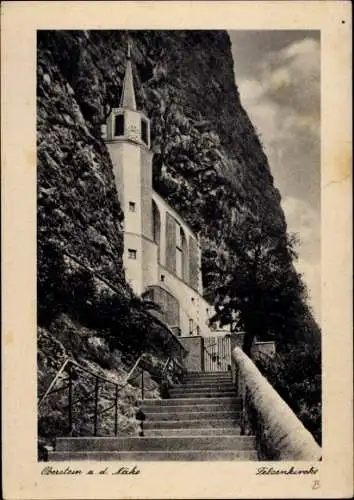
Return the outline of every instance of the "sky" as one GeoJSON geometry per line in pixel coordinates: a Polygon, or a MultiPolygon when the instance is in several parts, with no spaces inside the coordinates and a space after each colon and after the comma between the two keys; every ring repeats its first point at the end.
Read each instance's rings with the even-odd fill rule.
{"type": "Polygon", "coordinates": [[[316,320],[321,324],[321,289],[320,198],[320,31],[275,30],[252,31],[229,31],[232,47],[236,84],[239,90],[241,101],[259,135],[269,162],[275,185],[279,189],[282,199],[281,204],[285,214],[289,232],[298,234],[299,238],[297,269],[303,276],[310,295],[309,304],[312,308],[316,320]]]}

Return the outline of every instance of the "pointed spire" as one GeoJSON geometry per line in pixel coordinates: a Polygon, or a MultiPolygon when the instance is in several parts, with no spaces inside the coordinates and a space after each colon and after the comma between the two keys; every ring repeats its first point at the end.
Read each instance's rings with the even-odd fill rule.
{"type": "Polygon", "coordinates": [[[131,40],[128,41],[127,58],[126,69],[124,79],[122,93],[120,103],[120,107],[128,108],[132,110],[136,110],[136,102],[135,97],[133,77],[131,61],[131,40]]]}

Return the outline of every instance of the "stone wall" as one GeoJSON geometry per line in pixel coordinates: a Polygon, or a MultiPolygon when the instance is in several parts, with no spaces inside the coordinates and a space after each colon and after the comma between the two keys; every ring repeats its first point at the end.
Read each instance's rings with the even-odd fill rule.
{"type": "Polygon", "coordinates": [[[187,351],[187,354],[184,360],[185,367],[188,372],[192,372],[196,371],[199,372],[203,370],[203,359],[204,361],[203,352],[203,338],[199,336],[193,336],[189,337],[180,337],[179,339],[180,341],[187,351]]]}
{"type": "Polygon", "coordinates": [[[232,353],[232,360],[237,373],[236,377],[238,392],[243,401],[247,402],[246,418],[244,421],[246,433],[255,434],[260,458],[275,460],[303,460],[312,461],[321,459],[321,449],[311,434],[261,373],[252,361],[240,348],[236,347],[232,353]]]}
{"type": "Polygon", "coordinates": [[[276,351],[275,342],[273,341],[259,341],[255,342],[251,350],[251,355],[254,360],[261,358],[265,356],[271,358],[275,356],[276,351]]]}
{"type": "MultiPolygon", "coordinates": [[[[160,265],[158,268],[159,283],[158,284],[176,297],[180,305],[180,320],[179,325],[183,335],[188,335],[190,330],[189,325],[189,320],[193,318],[193,333],[198,335],[198,331],[201,336],[214,336],[215,332],[209,327],[209,318],[212,317],[215,311],[211,305],[195,290],[174,274],[170,272],[164,267],[160,265]],[[163,277],[163,281],[161,281],[161,276],[163,277]]],[[[227,330],[220,333],[223,334],[227,333],[227,330]]]]}
{"type": "Polygon", "coordinates": [[[156,285],[151,285],[148,289],[149,298],[159,305],[161,309],[161,316],[164,321],[171,327],[180,327],[180,320],[179,303],[177,299],[170,293],[160,286],[156,285]]]}

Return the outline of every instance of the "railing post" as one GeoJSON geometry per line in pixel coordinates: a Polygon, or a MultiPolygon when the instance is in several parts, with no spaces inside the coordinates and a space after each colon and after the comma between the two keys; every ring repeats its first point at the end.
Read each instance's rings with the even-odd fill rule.
{"type": "Polygon", "coordinates": [[[94,436],[97,436],[97,432],[98,416],[98,403],[99,383],[99,379],[97,376],[95,379],[95,386],[94,405],[94,436]]]}
{"type": "Polygon", "coordinates": [[[235,367],[235,384],[237,396],[239,395],[239,367],[237,364],[235,367]]]}
{"type": "Polygon", "coordinates": [[[144,370],[142,367],[141,378],[141,399],[144,400],[144,370]]]}
{"type": "Polygon", "coordinates": [[[140,409],[139,409],[136,414],[136,419],[140,421],[140,430],[141,428],[139,435],[140,437],[144,437],[144,425],[143,423],[146,418],[146,416],[142,410],[140,409]]]}
{"type": "Polygon", "coordinates": [[[114,426],[114,431],[116,437],[118,433],[118,387],[116,384],[115,389],[115,409],[114,426]]]}
{"type": "Polygon", "coordinates": [[[72,403],[72,394],[73,390],[72,381],[72,367],[69,363],[68,370],[69,381],[68,386],[68,415],[69,433],[71,436],[73,426],[73,422],[72,403]]]}

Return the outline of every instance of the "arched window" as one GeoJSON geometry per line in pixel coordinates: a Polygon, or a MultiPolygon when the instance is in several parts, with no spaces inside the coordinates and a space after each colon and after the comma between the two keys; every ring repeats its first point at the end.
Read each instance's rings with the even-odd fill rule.
{"type": "Polygon", "coordinates": [[[188,259],[189,263],[189,277],[188,281],[190,285],[193,289],[198,290],[199,268],[198,248],[197,241],[194,237],[190,236],[189,239],[189,255],[188,259]]]}
{"type": "Polygon", "coordinates": [[[187,256],[187,242],[183,228],[177,224],[176,233],[176,275],[185,281],[187,281],[188,276],[187,275],[188,271],[187,256]]]}
{"type": "Polygon", "coordinates": [[[158,246],[158,258],[160,261],[160,249],[161,227],[161,218],[159,210],[155,202],[153,200],[152,203],[152,209],[153,231],[153,240],[158,246]]]}
{"type": "Polygon", "coordinates": [[[143,142],[147,145],[148,145],[148,124],[146,119],[142,118],[141,121],[141,138],[143,142]]]}
{"type": "Polygon", "coordinates": [[[182,253],[182,279],[187,282],[188,280],[188,251],[187,240],[184,232],[182,228],[181,229],[181,233],[182,253]]]}
{"type": "Polygon", "coordinates": [[[114,134],[116,137],[123,136],[124,134],[124,114],[118,114],[117,116],[116,114],[115,121],[114,134]]]}

